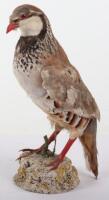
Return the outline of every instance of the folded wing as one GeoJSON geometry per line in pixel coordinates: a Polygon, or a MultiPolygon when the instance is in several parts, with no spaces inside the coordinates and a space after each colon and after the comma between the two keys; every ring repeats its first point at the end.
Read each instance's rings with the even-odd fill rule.
{"type": "Polygon", "coordinates": [[[72,113],[77,115],[78,116],[88,118],[97,118],[99,121],[100,117],[100,113],[97,105],[93,97],[83,82],[77,70],[72,66],[61,67],[61,66],[56,67],[54,66],[48,66],[44,68],[43,69],[41,73],[43,84],[44,89],[46,90],[50,100],[54,101],[54,106],[53,111],[56,115],[57,110],[59,110],[64,113],[68,112],[72,112],[72,113]]]}

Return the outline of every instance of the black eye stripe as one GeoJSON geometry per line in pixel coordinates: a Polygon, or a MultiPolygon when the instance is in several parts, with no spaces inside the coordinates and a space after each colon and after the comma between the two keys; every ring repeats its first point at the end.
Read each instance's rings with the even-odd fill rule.
{"type": "Polygon", "coordinates": [[[37,13],[31,13],[31,14],[27,16],[24,14],[21,15],[20,18],[16,19],[13,20],[14,23],[17,23],[21,20],[32,17],[33,16],[37,16],[41,17],[42,15],[43,14],[37,15],[37,13]]]}
{"type": "Polygon", "coordinates": [[[36,16],[38,16],[34,13],[31,13],[29,16],[29,17],[36,16]]]}
{"type": "Polygon", "coordinates": [[[15,20],[12,21],[16,23],[19,22],[19,19],[15,19],[15,20]]]}
{"type": "Polygon", "coordinates": [[[42,16],[41,12],[40,14],[34,13],[32,13],[28,16],[30,17],[34,16],[38,16],[41,17],[42,16]]]}

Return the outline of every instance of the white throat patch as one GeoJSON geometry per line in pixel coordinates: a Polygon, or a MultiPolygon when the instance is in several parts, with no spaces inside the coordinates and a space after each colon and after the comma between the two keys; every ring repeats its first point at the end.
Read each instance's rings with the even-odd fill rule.
{"type": "Polygon", "coordinates": [[[27,19],[25,19],[21,21],[20,22],[19,27],[20,25],[21,35],[24,36],[32,36],[36,35],[36,36],[40,34],[40,33],[43,28],[43,24],[41,18],[38,16],[33,16],[27,19]]]}

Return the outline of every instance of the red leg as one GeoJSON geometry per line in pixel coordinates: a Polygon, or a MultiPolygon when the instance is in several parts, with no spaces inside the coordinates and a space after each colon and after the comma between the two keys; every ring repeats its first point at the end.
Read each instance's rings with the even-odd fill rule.
{"type": "Polygon", "coordinates": [[[48,144],[49,144],[57,138],[55,137],[59,134],[60,130],[55,130],[52,134],[48,139],[48,144]]]}
{"type": "Polygon", "coordinates": [[[69,139],[67,143],[62,151],[53,162],[52,162],[47,166],[49,166],[53,167],[49,170],[53,170],[57,168],[62,161],[63,161],[66,154],[69,150],[73,143],[75,142],[76,138],[74,139],[69,139]]]}

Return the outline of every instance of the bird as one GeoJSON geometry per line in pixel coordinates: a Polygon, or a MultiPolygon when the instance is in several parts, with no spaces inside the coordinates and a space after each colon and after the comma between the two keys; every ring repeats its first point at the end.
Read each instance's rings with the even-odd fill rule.
{"type": "MultiPolygon", "coordinates": [[[[82,79],[79,72],[70,62],[67,55],[64,50],[55,37],[50,23],[48,18],[44,12],[39,8],[33,5],[24,4],[15,8],[12,13],[9,19],[9,24],[6,31],[8,33],[14,30],[20,29],[21,34],[16,46],[13,63],[13,70],[16,77],[18,81],[21,86],[26,92],[32,100],[41,110],[47,114],[48,119],[54,126],[54,131],[48,139],[47,138],[48,145],[55,140],[59,133],[64,129],[68,130],[69,134],[69,138],[65,146],[60,153],[56,156],[54,160],[48,164],[51,170],[56,170],[62,162],[70,148],[77,138],[79,139],[83,147],[86,163],[89,170],[97,177],[98,175],[98,169],[97,146],[96,138],[97,134],[97,124],[100,119],[100,112],[96,102],[94,98],[82,79]]],[[[27,154],[39,153],[44,150],[45,143],[38,148],[34,149],[24,149],[21,151],[29,153],[27,154]]]]}

